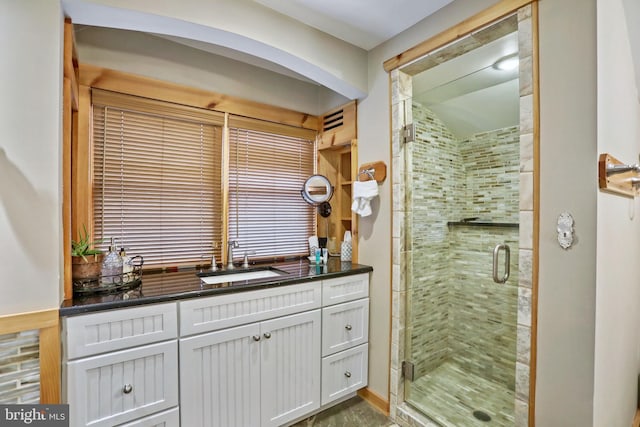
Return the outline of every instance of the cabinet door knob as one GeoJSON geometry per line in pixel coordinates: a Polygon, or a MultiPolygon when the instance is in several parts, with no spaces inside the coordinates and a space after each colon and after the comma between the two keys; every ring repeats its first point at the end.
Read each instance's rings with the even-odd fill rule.
{"type": "Polygon", "coordinates": [[[264,338],[267,339],[271,338],[271,333],[267,332],[263,334],[264,338]]]}
{"type": "Polygon", "coordinates": [[[345,377],[349,378],[351,377],[351,373],[348,371],[347,371],[344,373],[345,377]]]}
{"type": "Polygon", "coordinates": [[[345,326],[345,328],[347,331],[351,331],[352,329],[352,325],[348,324],[345,326]]]}
{"type": "Polygon", "coordinates": [[[252,337],[254,341],[260,341],[261,337],[259,335],[255,335],[252,337]]]}
{"type": "Polygon", "coordinates": [[[124,394],[128,394],[132,392],[133,388],[131,384],[125,384],[122,390],[124,394]]]}

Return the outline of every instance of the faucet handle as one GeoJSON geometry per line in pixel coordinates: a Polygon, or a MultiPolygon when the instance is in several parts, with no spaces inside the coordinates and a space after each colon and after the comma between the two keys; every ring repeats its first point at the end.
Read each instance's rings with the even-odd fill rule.
{"type": "Polygon", "coordinates": [[[249,255],[255,255],[256,253],[256,251],[245,251],[244,254],[243,264],[243,268],[248,268],[249,266],[249,255]]]}

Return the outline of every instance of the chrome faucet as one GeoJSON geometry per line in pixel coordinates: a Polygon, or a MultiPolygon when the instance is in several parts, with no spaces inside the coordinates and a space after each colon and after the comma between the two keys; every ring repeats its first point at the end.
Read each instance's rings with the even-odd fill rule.
{"type": "Polygon", "coordinates": [[[228,252],[227,254],[228,258],[227,269],[234,269],[235,267],[233,263],[233,250],[234,248],[238,248],[239,246],[238,242],[234,240],[230,240],[229,242],[228,240],[228,252]]]}
{"type": "Polygon", "coordinates": [[[256,253],[256,251],[245,251],[243,260],[243,264],[242,267],[245,268],[249,268],[249,255],[255,255],[256,253]]]}

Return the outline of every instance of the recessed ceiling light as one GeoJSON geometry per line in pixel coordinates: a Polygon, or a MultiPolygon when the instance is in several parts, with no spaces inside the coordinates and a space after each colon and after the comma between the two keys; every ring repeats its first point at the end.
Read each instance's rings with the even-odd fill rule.
{"type": "Polygon", "coordinates": [[[519,65],[519,61],[518,54],[514,53],[501,58],[493,64],[493,68],[499,70],[506,71],[510,71],[516,69],[519,65]]]}

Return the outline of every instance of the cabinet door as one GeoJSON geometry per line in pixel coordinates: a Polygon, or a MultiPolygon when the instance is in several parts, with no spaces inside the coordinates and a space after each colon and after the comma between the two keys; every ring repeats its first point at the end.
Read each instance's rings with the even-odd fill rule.
{"type": "Polygon", "coordinates": [[[134,421],[133,422],[121,425],[118,427],[179,427],[179,408],[173,408],[173,409],[166,411],[154,414],[134,421]]]}
{"type": "Polygon", "coordinates": [[[81,426],[110,427],[178,405],[178,389],[177,382],[178,365],[177,342],[173,341],[154,344],[77,360],[67,363],[68,379],[68,401],[70,409],[70,426],[81,426]]]}
{"type": "Polygon", "coordinates": [[[257,323],[192,337],[180,340],[180,358],[181,426],[255,427],[260,425],[260,329],[257,323]]]}
{"type": "Polygon", "coordinates": [[[369,305],[369,298],[359,300],[327,307],[323,309],[322,341],[322,355],[325,356],[365,343],[368,339],[369,305]]]}
{"type": "Polygon", "coordinates": [[[368,344],[364,344],[329,356],[322,359],[322,405],[328,404],[338,399],[366,386],[368,373],[368,344]]]}
{"type": "Polygon", "coordinates": [[[279,426],[319,408],[320,404],[320,364],[321,316],[320,309],[308,312],[284,317],[262,322],[261,327],[262,338],[261,343],[261,400],[262,427],[279,426]]]}

